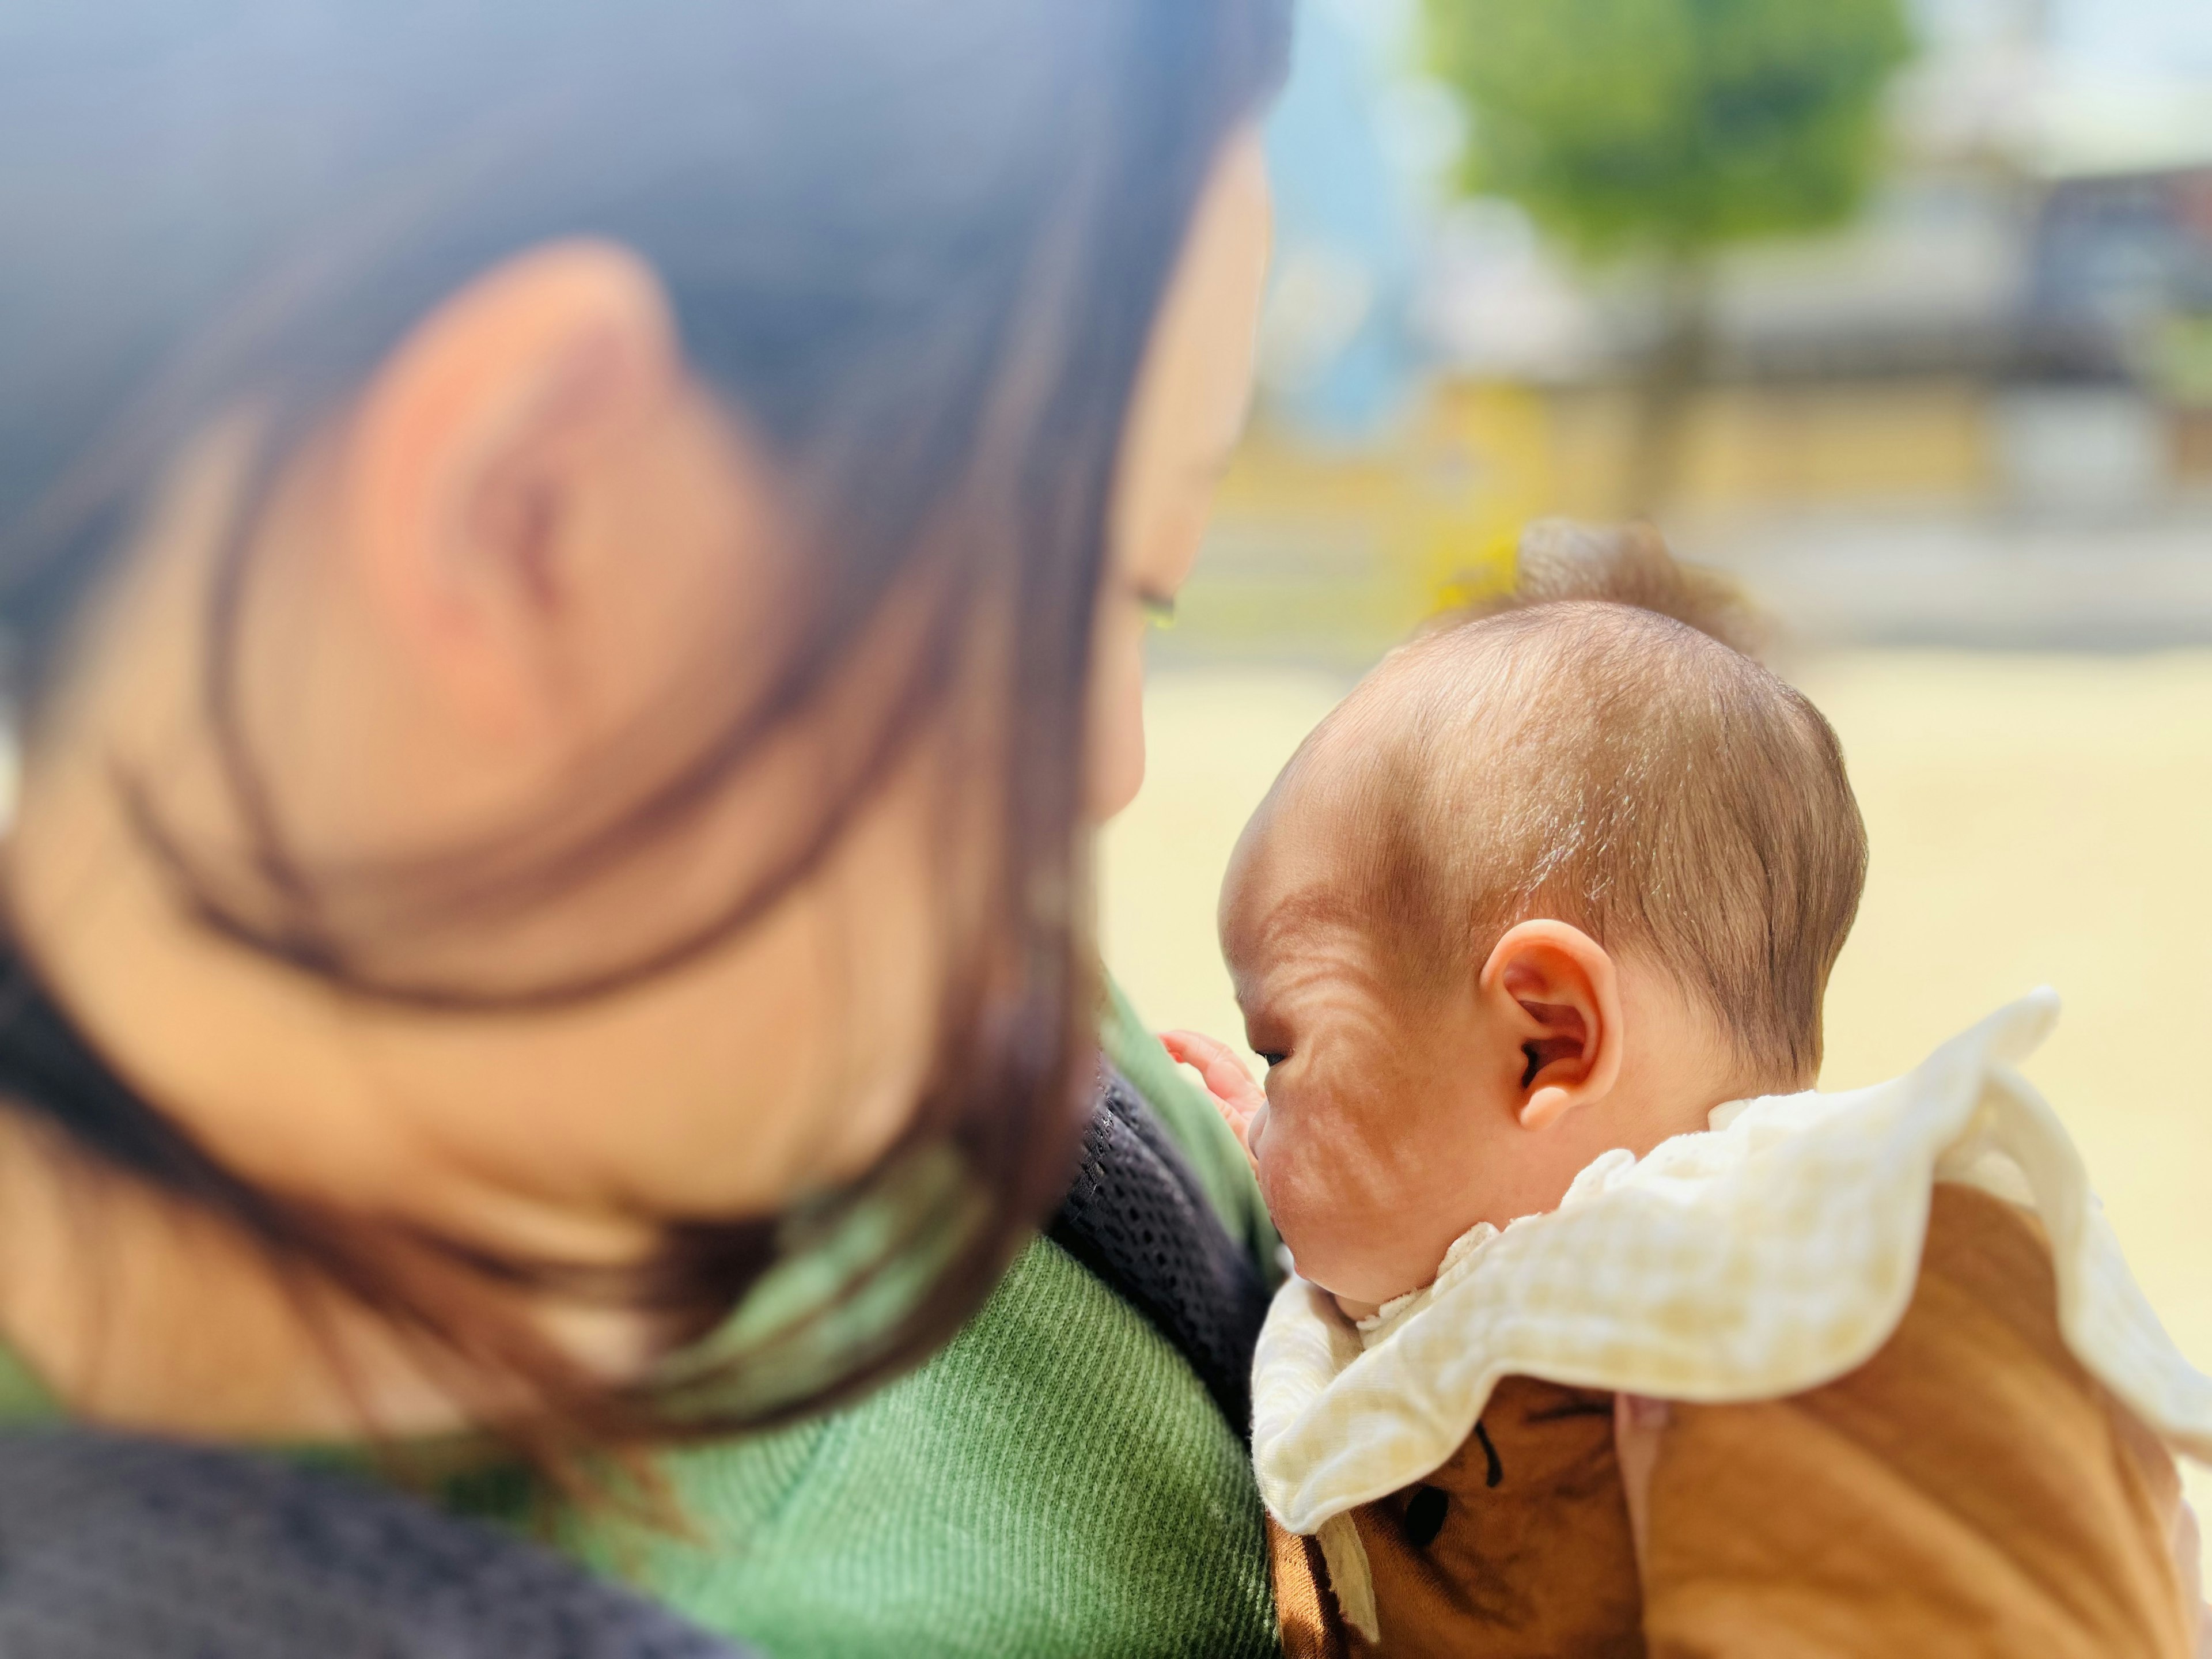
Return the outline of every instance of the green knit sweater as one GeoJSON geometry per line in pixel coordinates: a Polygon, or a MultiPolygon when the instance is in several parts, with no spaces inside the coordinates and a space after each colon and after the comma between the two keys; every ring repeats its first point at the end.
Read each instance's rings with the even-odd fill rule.
{"type": "MultiPolygon", "coordinates": [[[[681,1539],[599,1513],[552,1507],[553,1541],[710,1627],[750,1640],[773,1656],[1145,1654],[1265,1655],[1278,1650],[1264,1537],[1246,1449],[1184,1360],[1142,1318],[1052,1243],[1038,1238],[1018,1259],[981,1311],[929,1364],[846,1410],[774,1433],[672,1451],[660,1459],[691,1530],[681,1539]]],[[[1231,1232],[1265,1260],[1273,1238],[1235,1142],[1116,994],[1103,1036],[1109,1054],[1180,1143],[1231,1232]]],[[[505,1518],[547,1514],[546,1497],[514,1478],[472,1481],[451,1492],[454,1505],[505,1518]]],[[[40,1390],[0,1349],[0,1417],[46,1413],[40,1390]]]]}

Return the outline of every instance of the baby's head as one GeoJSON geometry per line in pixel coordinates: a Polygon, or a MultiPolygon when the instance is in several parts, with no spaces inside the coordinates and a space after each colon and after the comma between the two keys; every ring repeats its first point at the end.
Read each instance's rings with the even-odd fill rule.
{"type": "Polygon", "coordinates": [[[1378,1302],[1425,1283],[1459,1232],[1555,1206],[1576,1173],[1605,1149],[1648,1150],[1729,1098],[1809,1087],[1819,1067],[1822,993],[1860,897],[1865,838],[1834,733],[1813,706],[1741,649],[1748,617],[1723,583],[1674,564],[1655,533],[1547,525],[1525,539],[1513,599],[1428,633],[1388,659],[1307,738],[1243,834],[1221,896],[1221,936],[1253,1048],[1268,1060],[1267,1107],[1249,1136],[1265,1195],[1303,1274],[1349,1300],[1378,1302]]]}

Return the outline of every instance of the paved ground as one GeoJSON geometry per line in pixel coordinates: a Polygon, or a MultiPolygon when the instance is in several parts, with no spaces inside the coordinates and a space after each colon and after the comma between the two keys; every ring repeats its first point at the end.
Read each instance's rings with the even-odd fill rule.
{"type": "MultiPolygon", "coordinates": [[[[1858,649],[1808,656],[1796,672],[1842,733],[1873,841],[1873,865],[1863,915],[1831,987],[1826,1086],[1850,1086],[1894,1073],[1996,1004],[2039,982],[2057,985],[2067,1000],[2060,1029],[2029,1069],[2074,1131],[2142,1284],[2186,1352],[2212,1368],[2212,649],[2112,656],[1858,649]]],[[[1149,1020],[1242,1036],[1212,939],[1214,890],[1234,836],[1284,757],[1346,684],[1342,676],[1292,670],[1182,671],[1157,677],[1150,697],[1152,771],[1144,795],[1109,835],[1103,859],[1103,931],[1108,959],[1149,1020]]],[[[2200,1513],[2212,1508],[2212,1480],[2197,1481],[2200,1513]]]]}

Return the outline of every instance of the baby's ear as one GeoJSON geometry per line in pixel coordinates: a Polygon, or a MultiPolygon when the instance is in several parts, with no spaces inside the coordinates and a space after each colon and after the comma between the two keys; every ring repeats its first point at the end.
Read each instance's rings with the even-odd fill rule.
{"type": "Polygon", "coordinates": [[[1610,953],[1583,931],[1563,921],[1544,919],[1519,923],[1501,937],[1482,969],[1477,989],[1487,1024],[1503,1036],[1507,1062],[1518,1068],[1510,1085],[1522,1127],[1542,1131],[1577,1108],[1609,1094],[1619,1079],[1623,1035],[1618,975],[1610,953]]]}

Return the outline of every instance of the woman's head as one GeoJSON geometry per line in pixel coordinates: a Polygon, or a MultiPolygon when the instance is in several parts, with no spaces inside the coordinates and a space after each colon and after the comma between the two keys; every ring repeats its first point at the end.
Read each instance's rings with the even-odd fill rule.
{"type": "Polygon", "coordinates": [[[500,1257],[592,1263],[651,1259],[676,1329],[719,1315],[762,1259],[757,1218],[941,1137],[961,1147],[994,1213],[870,1364],[906,1354],[957,1314],[1058,1182],[1088,1054],[1083,823],[1134,790],[1134,630],[1187,568],[1206,485],[1240,414],[1265,206],[1249,123],[1279,65],[1283,21],[1272,0],[963,0],[962,4],[316,5],[248,0],[181,24],[167,10],[15,26],[0,95],[0,210],[25,252],[0,278],[0,598],[32,719],[9,896],[24,951],[108,1060],[185,1137],[141,1170],[173,1186],[272,1191],[318,1213],[393,1221],[500,1257]]]}

